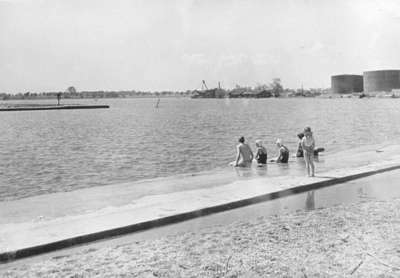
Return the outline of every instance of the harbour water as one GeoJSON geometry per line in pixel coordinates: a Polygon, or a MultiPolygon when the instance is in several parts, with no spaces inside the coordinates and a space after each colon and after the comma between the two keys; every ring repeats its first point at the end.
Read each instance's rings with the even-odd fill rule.
{"type": "MultiPolygon", "coordinates": [[[[276,155],[275,140],[280,137],[294,154],[297,144],[296,134],[306,126],[313,127],[317,145],[325,147],[327,155],[365,145],[399,142],[400,131],[397,121],[400,115],[399,101],[394,99],[213,99],[166,98],[161,100],[158,108],[154,107],[158,99],[139,99],[73,100],[68,103],[99,104],[109,104],[111,108],[104,110],[44,111],[3,112],[0,124],[0,201],[15,199],[54,192],[67,191],[83,188],[175,176],[197,174],[211,171],[236,174],[227,164],[234,159],[237,140],[240,135],[246,136],[254,150],[254,141],[261,138],[264,142],[270,159],[276,155]]],[[[135,183],[139,186],[147,183],[135,183]]]]}

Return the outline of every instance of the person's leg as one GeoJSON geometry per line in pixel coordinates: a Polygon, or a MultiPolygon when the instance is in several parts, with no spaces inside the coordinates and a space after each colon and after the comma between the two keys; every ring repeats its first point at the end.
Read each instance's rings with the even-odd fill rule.
{"type": "Polygon", "coordinates": [[[240,167],[251,167],[252,162],[250,161],[240,161],[237,166],[240,167]]]}
{"type": "Polygon", "coordinates": [[[310,164],[309,160],[309,156],[307,152],[304,152],[304,158],[306,166],[308,176],[310,176],[310,167],[309,162],[310,164]]]}
{"type": "Polygon", "coordinates": [[[313,156],[311,152],[309,158],[309,163],[310,167],[311,177],[314,177],[315,168],[313,158],[313,156]]]}

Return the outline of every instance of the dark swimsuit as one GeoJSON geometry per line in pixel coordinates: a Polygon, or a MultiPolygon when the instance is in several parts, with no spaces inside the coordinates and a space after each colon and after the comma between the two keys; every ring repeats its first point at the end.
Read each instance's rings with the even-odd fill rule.
{"type": "Polygon", "coordinates": [[[259,150],[257,154],[257,162],[260,164],[266,164],[267,162],[267,154],[262,151],[259,150]]]}
{"type": "Polygon", "coordinates": [[[304,156],[303,149],[301,145],[301,143],[299,143],[296,155],[296,157],[303,157],[304,156]]]}
{"type": "Polygon", "coordinates": [[[285,146],[281,146],[281,148],[284,148],[284,151],[280,153],[280,155],[278,159],[277,160],[278,163],[288,163],[289,155],[289,151],[285,146]]]}

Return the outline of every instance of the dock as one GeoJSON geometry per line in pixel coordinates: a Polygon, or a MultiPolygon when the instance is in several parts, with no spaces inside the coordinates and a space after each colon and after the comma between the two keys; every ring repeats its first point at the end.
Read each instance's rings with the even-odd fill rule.
{"type": "Polygon", "coordinates": [[[0,112],[3,111],[28,111],[49,110],[61,110],[82,109],[103,109],[110,108],[110,106],[108,105],[77,105],[72,105],[39,105],[33,106],[35,105],[29,106],[18,106],[0,107],[0,112]]]}

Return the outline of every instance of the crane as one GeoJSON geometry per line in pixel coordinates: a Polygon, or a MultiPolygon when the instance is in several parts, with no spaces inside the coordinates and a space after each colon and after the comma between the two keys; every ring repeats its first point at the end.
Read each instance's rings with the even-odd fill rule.
{"type": "Polygon", "coordinates": [[[208,90],[208,88],[206,84],[205,80],[202,80],[202,84],[201,89],[204,90],[208,90]]]}

